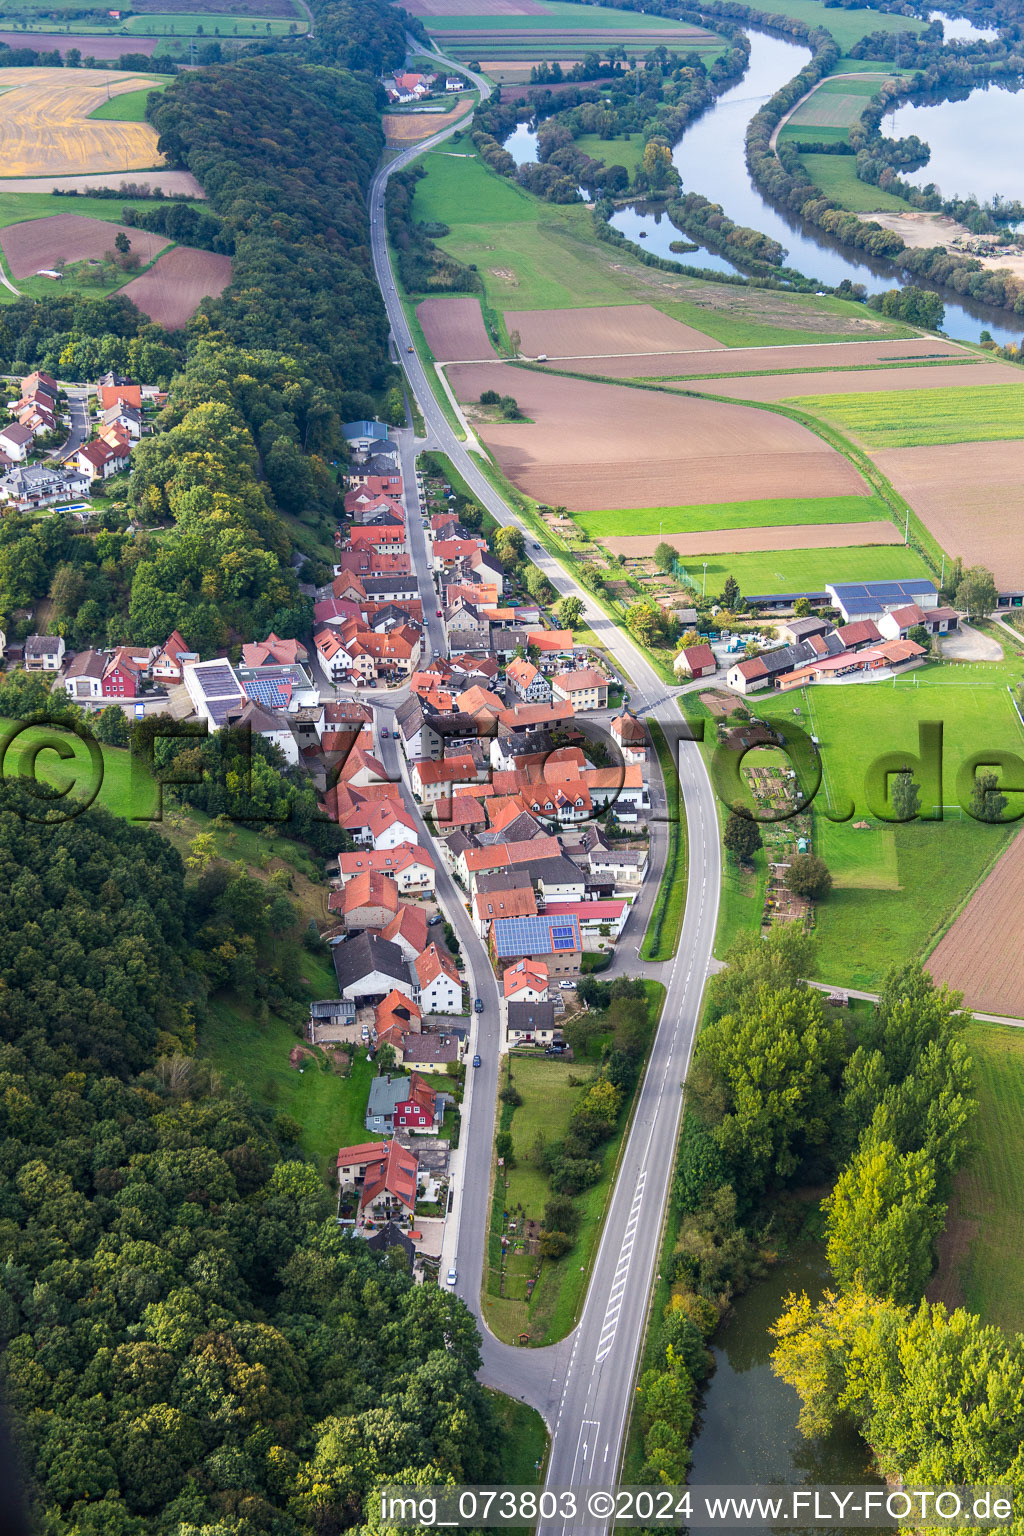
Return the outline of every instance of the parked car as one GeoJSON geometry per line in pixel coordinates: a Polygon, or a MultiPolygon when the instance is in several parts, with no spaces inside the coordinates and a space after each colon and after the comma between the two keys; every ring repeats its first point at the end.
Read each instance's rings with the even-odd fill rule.
{"type": "Polygon", "coordinates": [[[388,739],[389,733],[386,728],[381,728],[380,735],[382,739],[388,739]]]}
{"type": "Polygon", "coordinates": [[[572,980],[562,980],[559,984],[561,990],[574,990],[578,984],[572,980]]]}
{"type": "Polygon", "coordinates": [[[549,1055],[560,1055],[565,1052],[566,1046],[563,1041],[558,1043],[553,1043],[545,1048],[545,1053],[549,1055]]]}
{"type": "Polygon", "coordinates": [[[440,608],[436,610],[436,617],[442,617],[444,612],[440,608]]]}
{"type": "Polygon", "coordinates": [[[428,918],[428,926],[434,926],[443,922],[443,916],[441,913],[437,913],[428,918]]]}
{"type": "Polygon", "coordinates": [[[457,1281],[457,1268],[454,1266],[447,1271],[447,1285],[454,1287],[457,1281]]]}
{"type": "Polygon", "coordinates": [[[481,1056],[475,1053],[472,1064],[474,1068],[479,1068],[482,1064],[481,1056]]]}
{"type": "Polygon", "coordinates": [[[474,1004],[474,1008],[477,1013],[482,1013],[484,1010],[484,1004],[482,998],[476,997],[474,1004]]]}

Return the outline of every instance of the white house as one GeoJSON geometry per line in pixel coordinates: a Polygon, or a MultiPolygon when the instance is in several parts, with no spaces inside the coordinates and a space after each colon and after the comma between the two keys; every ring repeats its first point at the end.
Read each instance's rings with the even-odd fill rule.
{"type": "Polygon", "coordinates": [[[418,1000],[422,1013],[462,1014],[463,1009],[462,985],[454,962],[448,953],[439,949],[436,943],[432,943],[412,964],[418,983],[418,1000]]]}
{"type": "Polygon", "coordinates": [[[0,449],[14,462],[24,462],[34,442],[34,434],[30,428],[19,423],[15,422],[0,429],[0,449]]]}
{"type": "Polygon", "coordinates": [[[25,642],[24,653],[24,664],[27,671],[57,672],[60,668],[65,651],[65,643],[63,637],[37,634],[28,636],[25,642]]]}
{"type": "Polygon", "coordinates": [[[64,685],[66,693],[75,703],[85,703],[102,698],[102,682],[108,659],[103,653],[92,649],[79,652],[69,664],[64,677],[64,685]]]}
{"type": "Polygon", "coordinates": [[[195,662],[182,659],[182,679],[200,719],[208,721],[212,729],[217,730],[225,724],[230,711],[241,706],[244,697],[241,682],[230,663],[224,658],[195,662]]]}

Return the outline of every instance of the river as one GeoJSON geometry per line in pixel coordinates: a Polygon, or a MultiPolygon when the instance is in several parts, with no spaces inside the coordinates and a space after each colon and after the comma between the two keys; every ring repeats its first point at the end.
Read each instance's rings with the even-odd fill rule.
{"type": "Polygon", "coordinates": [[[932,10],[928,16],[929,21],[939,20],[942,24],[945,43],[955,40],[976,41],[980,40],[991,41],[995,40],[999,34],[996,28],[979,27],[965,17],[950,17],[939,10],[932,10]]]}
{"type": "MultiPolygon", "coordinates": [[[[773,1373],[770,1358],[773,1342],[768,1331],[782,1311],[787,1293],[804,1290],[816,1300],[828,1279],[821,1255],[811,1249],[780,1264],[737,1301],[731,1315],[712,1340],[716,1368],[704,1395],[699,1428],[693,1446],[689,1483],[695,1487],[714,1485],[773,1485],[797,1488],[813,1485],[883,1485],[869,1469],[869,1452],[852,1429],[806,1440],[795,1425],[800,1403],[796,1392],[773,1373]]],[[[768,1536],[768,1527],[743,1527],[747,1536],[768,1536]]],[[[819,1525],[816,1536],[830,1529],[819,1525]]]]}

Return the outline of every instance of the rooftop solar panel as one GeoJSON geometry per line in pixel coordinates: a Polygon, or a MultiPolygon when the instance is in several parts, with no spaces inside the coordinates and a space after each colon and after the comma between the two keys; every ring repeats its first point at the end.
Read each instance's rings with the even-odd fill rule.
{"type": "Polygon", "coordinates": [[[231,693],[236,697],[238,692],[237,683],[230,667],[226,664],[222,666],[213,666],[205,668],[197,668],[195,674],[200,683],[204,696],[208,699],[231,693]]]}

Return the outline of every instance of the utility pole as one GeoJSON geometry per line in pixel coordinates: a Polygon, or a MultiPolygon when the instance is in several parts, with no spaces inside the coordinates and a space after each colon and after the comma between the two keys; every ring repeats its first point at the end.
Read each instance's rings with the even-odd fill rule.
{"type": "Polygon", "coordinates": [[[706,560],[703,564],[702,596],[703,598],[706,594],[706,579],[707,563],[706,560]]]}

